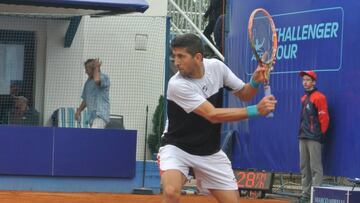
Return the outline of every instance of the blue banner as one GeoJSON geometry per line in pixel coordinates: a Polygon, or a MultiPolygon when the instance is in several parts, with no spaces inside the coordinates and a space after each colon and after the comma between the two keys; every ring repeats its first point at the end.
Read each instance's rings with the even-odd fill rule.
{"type": "MultiPolygon", "coordinates": [[[[342,59],[343,26],[344,16],[343,7],[331,7],[329,8],[315,9],[283,13],[279,13],[271,16],[276,23],[276,29],[278,40],[278,48],[276,56],[276,66],[274,69],[273,74],[289,73],[294,72],[298,72],[305,69],[311,69],[317,71],[336,71],[341,69],[342,59]],[[315,59],[307,56],[312,55],[316,56],[324,53],[328,57],[320,57],[315,59]],[[318,47],[315,49],[310,47],[318,47]]],[[[254,69],[247,65],[246,70],[248,75],[252,74],[253,70],[254,69]]],[[[256,61],[254,56],[252,56],[251,61],[253,62],[251,66],[252,67],[256,66],[256,61]]],[[[247,50],[251,55],[251,48],[248,42],[247,50]]]]}
{"type": "Polygon", "coordinates": [[[333,202],[340,203],[348,203],[348,200],[349,190],[332,188],[325,188],[315,187],[314,189],[313,187],[312,202],[315,203],[333,202]]]}
{"type": "Polygon", "coordinates": [[[349,187],[343,187],[337,186],[339,187],[315,187],[313,188],[312,197],[312,203],[333,203],[331,202],[338,203],[359,203],[360,201],[360,191],[356,186],[355,188],[349,187]]]}
{"type": "MultiPolygon", "coordinates": [[[[314,69],[318,75],[317,88],[327,96],[330,118],[330,126],[326,136],[323,161],[325,175],[352,177],[360,177],[360,131],[358,124],[360,117],[360,85],[357,81],[360,75],[360,58],[358,54],[360,47],[359,39],[360,33],[360,1],[332,1],[320,0],[316,1],[278,0],[228,0],[228,30],[225,48],[227,63],[236,75],[248,82],[257,64],[251,52],[247,31],[248,20],[252,11],[257,8],[265,8],[273,17],[277,29],[278,39],[278,45],[277,59],[273,71],[270,76],[270,83],[272,91],[278,102],[274,118],[253,118],[245,121],[228,123],[223,130],[234,130],[238,132],[234,146],[233,155],[233,168],[252,168],[263,170],[281,172],[299,172],[299,155],[298,136],[300,119],[301,97],[304,93],[301,78],[298,73],[302,70],[314,69]]],[[[255,104],[265,95],[261,87],[256,97],[249,103],[243,103],[230,94],[225,100],[228,107],[242,107],[255,104]]]]}

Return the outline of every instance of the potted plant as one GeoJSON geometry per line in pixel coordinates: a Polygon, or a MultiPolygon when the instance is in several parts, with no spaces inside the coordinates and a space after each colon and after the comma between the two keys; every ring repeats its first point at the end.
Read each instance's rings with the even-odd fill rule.
{"type": "Polygon", "coordinates": [[[154,160],[156,160],[158,151],[161,144],[161,135],[163,134],[164,128],[165,118],[164,114],[165,110],[165,99],[163,95],[160,95],[158,102],[158,104],[153,115],[152,121],[153,127],[152,126],[152,131],[148,136],[148,146],[154,160]]]}

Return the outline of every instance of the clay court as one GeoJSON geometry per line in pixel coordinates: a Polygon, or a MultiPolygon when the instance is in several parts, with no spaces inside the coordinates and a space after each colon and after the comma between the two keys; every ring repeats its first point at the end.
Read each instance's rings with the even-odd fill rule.
{"type": "MultiPolygon", "coordinates": [[[[3,203],[146,203],[157,203],[161,202],[161,195],[142,195],[124,194],[102,193],[55,193],[43,192],[21,191],[0,191],[0,202],[3,203]]],[[[216,203],[216,201],[213,197],[209,196],[188,195],[184,195],[181,199],[181,203],[216,203]]],[[[287,203],[290,201],[283,199],[246,199],[244,198],[239,202],[244,203],[287,203]]]]}
{"type": "Polygon", "coordinates": [[[240,203],[296,203],[322,202],[360,203],[360,129],[357,122],[360,118],[360,84],[355,78],[360,75],[358,55],[360,28],[360,1],[197,0],[0,0],[0,203],[162,203],[161,191],[174,181],[180,185],[179,172],[190,178],[182,189],[181,203],[218,203],[214,197],[197,195],[197,185],[205,188],[240,189],[240,203]],[[137,195],[135,190],[146,188],[156,195],[137,195]],[[160,173],[167,170],[179,171],[165,176],[161,181],[160,173]],[[181,40],[184,33],[195,41],[181,40]],[[186,174],[192,167],[194,173],[186,174]]]}

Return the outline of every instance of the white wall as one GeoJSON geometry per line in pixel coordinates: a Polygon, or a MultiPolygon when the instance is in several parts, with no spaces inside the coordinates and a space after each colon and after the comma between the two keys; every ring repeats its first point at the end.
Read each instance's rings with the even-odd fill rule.
{"type": "Polygon", "coordinates": [[[71,48],[64,48],[64,37],[68,27],[69,21],[50,20],[47,25],[46,52],[46,64],[44,110],[44,124],[50,127],[51,123],[50,116],[58,107],[77,107],[80,103],[81,87],[83,83],[84,68],[82,64],[84,51],[84,21],[81,22],[78,29],[72,44],[71,48]]]}
{"type": "Polygon", "coordinates": [[[124,124],[127,129],[133,129],[138,131],[138,136],[137,159],[142,158],[145,129],[146,106],[149,105],[148,133],[150,133],[152,128],[152,115],[155,110],[159,97],[164,91],[164,80],[165,38],[166,17],[160,17],[128,15],[115,17],[95,18],[85,17],[80,24],[71,48],[64,48],[63,41],[68,23],[59,21],[47,24],[47,46],[46,69],[45,92],[45,112],[44,117],[48,126],[50,123],[50,117],[54,110],[62,106],[75,107],[79,105],[81,101],[80,97],[84,82],[87,78],[84,72],[83,62],[89,58],[95,58],[99,57],[103,62],[101,71],[109,75],[111,84],[110,89],[110,94],[111,114],[119,114],[124,116],[124,124]],[[147,50],[135,50],[135,35],[147,36],[148,40],[146,46],[147,50]]]}

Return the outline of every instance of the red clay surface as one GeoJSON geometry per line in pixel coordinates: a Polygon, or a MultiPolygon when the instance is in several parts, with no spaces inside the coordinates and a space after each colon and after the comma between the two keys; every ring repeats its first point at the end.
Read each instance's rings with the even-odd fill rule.
{"type": "MultiPolygon", "coordinates": [[[[0,202],[3,203],[161,203],[161,195],[141,195],[125,194],[103,193],[69,193],[47,192],[16,191],[0,191],[0,202]]],[[[187,195],[183,195],[181,198],[181,203],[218,203],[213,197],[209,196],[187,195]]],[[[287,203],[290,201],[283,199],[246,199],[242,198],[239,203],[287,203]]]]}

